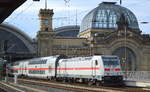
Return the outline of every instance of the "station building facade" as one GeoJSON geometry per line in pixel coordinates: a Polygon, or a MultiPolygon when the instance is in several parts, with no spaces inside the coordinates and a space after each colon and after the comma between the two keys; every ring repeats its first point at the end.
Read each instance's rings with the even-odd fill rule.
{"type": "Polygon", "coordinates": [[[40,30],[37,35],[37,52],[38,56],[45,56],[62,54],[66,55],[70,57],[81,56],[88,56],[96,54],[97,55],[116,55],[120,57],[121,63],[123,70],[128,71],[148,71],[150,70],[149,65],[150,67],[150,35],[148,34],[142,34],[142,32],[139,27],[136,17],[130,10],[126,8],[116,4],[115,2],[103,2],[97,7],[92,10],[84,17],[80,26],[66,26],[55,29],[52,29],[52,24],[53,10],[49,9],[41,9],[39,13],[40,21],[40,30]]]}
{"type": "Polygon", "coordinates": [[[81,56],[102,55],[116,55],[120,57],[121,62],[122,66],[125,71],[149,71],[150,61],[150,34],[143,34],[139,27],[136,17],[130,10],[124,7],[118,5],[113,2],[104,2],[92,10],[84,17],[80,26],[79,25],[65,26],[53,29],[52,24],[53,10],[47,9],[41,9],[39,13],[40,21],[40,29],[37,35],[37,41],[33,40],[20,30],[10,25],[6,24],[0,24],[0,58],[6,59],[12,61],[23,59],[28,59],[28,58],[54,55],[58,55],[62,54],[71,57],[81,56]]]}

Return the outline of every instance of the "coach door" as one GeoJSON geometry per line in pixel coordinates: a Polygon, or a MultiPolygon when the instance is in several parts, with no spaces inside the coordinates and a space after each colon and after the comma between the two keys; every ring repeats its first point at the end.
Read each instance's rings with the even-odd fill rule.
{"type": "Polygon", "coordinates": [[[25,61],[24,66],[25,70],[24,68],[24,74],[27,75],[27,65],[25,61]]]}
{"type": "Polygon", "coordinates": [[[21,65],[17,68],[19,68],[18,73],[20,73],[22,75],[23,74],[23,70],[22,65],[23,67],[22,62],[21,65]]]}
{"type": "Polygon", "coordinates": [[[98,63],[97,60],[92,60],[92,77],[94,78],[96,75],[96,67],[98,63]]]}

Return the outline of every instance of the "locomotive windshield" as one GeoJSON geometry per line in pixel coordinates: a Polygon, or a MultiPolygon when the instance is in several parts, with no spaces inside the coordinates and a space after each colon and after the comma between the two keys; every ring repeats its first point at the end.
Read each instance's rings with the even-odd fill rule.
{"type": "Polygon", "coordinates": [[[119,61],[118,57],[102,57],[102,58],[104,65],[119,65],[119,61]]]}

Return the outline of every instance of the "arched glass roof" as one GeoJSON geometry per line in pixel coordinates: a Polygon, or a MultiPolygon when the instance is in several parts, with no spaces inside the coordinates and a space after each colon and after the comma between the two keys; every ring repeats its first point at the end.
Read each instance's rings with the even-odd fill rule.
{"type": "MultiPolygon", "coordinates": [[[[4,45],[5,42],[7,45],[7,52],[15,53],[16,52],[30,52],[23,42],[21,40],[11,33],[4,30],[0,30],[0,41],[1,45],[4,45]]],[[[2,49],[3,48],[0,48],[0,52],[2,49]]]]}
{"type": "Polygon", "coordinates": [[[35,50],[32,43],[33,43],[33,40],[25,34],[20,30],[8,24],[1,24],[0,27],[0,51],[3,52],[4,50],[4,49],[9,53],[35,53],[34,50],[35,50]]]}
{"type": "Polygon", "coordinates": [[[136,18],[134,14],[128,9],[124,7],[117,5],[113,2],[104,2],[100,4],[99,5],[99,6],[94,9],[87,14],[82,21],[80,29],[80,32],[82,32],[88,29],[118,29],[118,27],[117,23],[120,22],[120,19],[122,15],[124,16],[128,24],[127,28],[134,30],[139,30],[139,26],[136,18]]]}

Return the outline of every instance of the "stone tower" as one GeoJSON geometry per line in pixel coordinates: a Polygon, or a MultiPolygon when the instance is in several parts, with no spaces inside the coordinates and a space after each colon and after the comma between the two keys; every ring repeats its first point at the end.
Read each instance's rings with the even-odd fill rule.
{"type": "Polygon", "coordinates": [[[44,56],[48,56],[52,55],[53,41],[53,37],[54,33],[52,27],[52,19],[54,12],[53,14],[53,10],[47,9],[41,9],[39,13],[40,25],[40,30],[37,35],[38,41],[38,56],[42,57],[44,56]]]}

